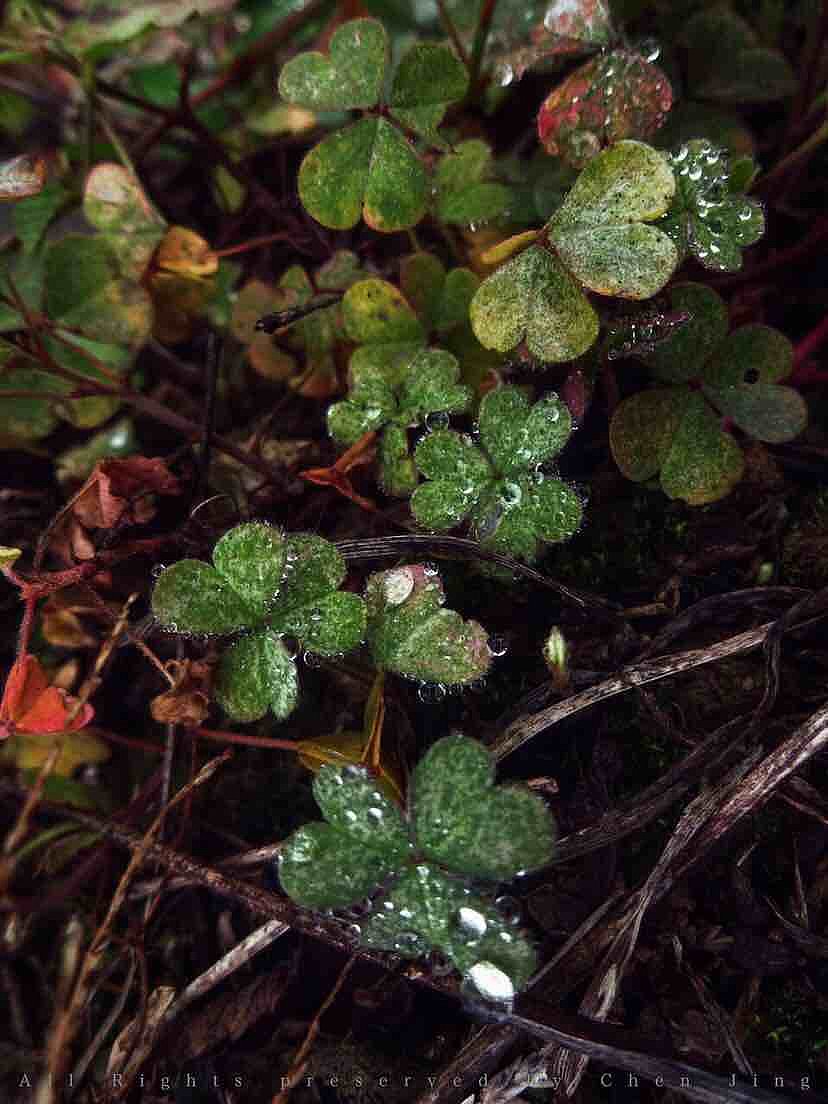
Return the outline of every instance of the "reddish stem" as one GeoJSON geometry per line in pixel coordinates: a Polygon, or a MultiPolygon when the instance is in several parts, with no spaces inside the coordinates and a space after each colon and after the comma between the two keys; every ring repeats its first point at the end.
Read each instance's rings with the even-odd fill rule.
{"type": "Polygon", "coordinates": [[[198,727],[194,727],[189,730],[194,735],[224,744],[233,744],[272,749],[285,750],[297,753],[301,750],[295,741],[282,740],[274,738],[261,737],[221,730],[215,730],[198,727]]]}
{"type": "Polygon", "coordinates": [[[794,350],[793,369],[791,376],[788,382],[794,385],[820,380],[828,380],[828,374],[814,370],[807,363],[812,355],[828,338],[828,314],[807,334],[798,342],[794,350]]]}

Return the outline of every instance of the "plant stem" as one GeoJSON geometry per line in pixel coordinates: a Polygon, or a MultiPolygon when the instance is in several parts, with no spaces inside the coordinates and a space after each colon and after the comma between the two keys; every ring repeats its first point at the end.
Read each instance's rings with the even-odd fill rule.
{"type": "Polygon", "coordinates": [[[498,0],[484,0],[478,22],[473,45],[469,74],[469,95],[473,97],[476,93],[485,48],[498,0]]]}
{"type": "Polygon", "coordinates": [[[800,372],[807,367],[807,362],[811,356],[824,342],[828,341],[828,314],[795,346],[793,361],[793,369],[788,383],[795,384],[801,381],[800,372]]]}

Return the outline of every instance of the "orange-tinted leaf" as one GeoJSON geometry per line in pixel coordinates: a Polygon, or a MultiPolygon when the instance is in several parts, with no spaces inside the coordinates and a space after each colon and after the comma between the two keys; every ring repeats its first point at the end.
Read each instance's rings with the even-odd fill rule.
{"type": "Polygon", "coordinates": [[[42,156],[24,154],[0,163],[0,200],[18,200],[38,194],[45,187],[47,172],[47,162],[42,156]]]}
{"type": "Polygon", "coordinates": [[[538,118],[539,139],[548,153],[560,156],[572,166],[582,167],[603,148],[624,139],[647,139],[661,126],[672,104],[672,88],[664,73],[641,54],[627,50],[615,50],[590,60],[576,70],[551,92],[541,107],[538,118]]]}
{"type": "Polygon", "coordinates": [[[165,495],[180,494],[179,480],[169,471],[163,459],[134,456],[126,458],[99,461],[74,501],[72,508],[81,523],[90,528],[110,528],[117,523],[144,523],[153,516],[155,509],[149,496],[150,492],[165,495]]]}
{"type": "Polygon", "coordinates": [[[308,469],[299,473],[301,477],[311,482],[332,487],[341,494],[367,510],[373,511],[377,508],[372,501],[358,494],[353,487],[348,474],[354,467],[371,463],[375,455],[376,432],[367,432],[341,456],[334,465],[326,468],[308,469]]]}
{"type": "Polygon", "coordinates": [[[160,243],[154,262],[160,270],[183,276],[194,277],[205,277],[214,275],[218,270],[218,259],[206,240],[190,229],[179,226],[171,226],[160,243]]]}
{"type": "MultiPolygon", "coordinates": [[[[342,766],[349,765],[360,765],[364,763],[365,738],[363,733],[351,731],[344,731],[334,735],[321,737],[317,740],[305,740],[297,742],[297,748],[300,760],[305,767],[315,773],[326,763],[342,766]]],[[[401,773],[396,765],[385,759],[379,763],[377,778],[378,785],[389,797],[399,804],[403,804],[403,782],[401,773]]]]}
{"type": "Polygon", "coordinates": [[[37,658],[29,654],[14,663],[9,674],[0,707],[0,735],[4,739],[16,731],[37,734],[56,733],[81,729],[90,722],[94,714],[93,708],[86,704],[77,709],[77,699],[65,691],[50,685],[46,674],[37,658]]]}

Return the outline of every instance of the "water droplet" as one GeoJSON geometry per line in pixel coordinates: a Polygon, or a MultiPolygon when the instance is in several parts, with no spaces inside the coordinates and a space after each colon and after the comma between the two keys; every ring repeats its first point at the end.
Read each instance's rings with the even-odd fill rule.
{"type": "Polygon", "coordinates": [[[348,938],[349,942],[359,942],[362,934],[362,927],[357,923],[353,922],[346,925],[345,930],[346,937],[348,938]]]}
{"type": "Polygon", "coordinates": [[[310,668],[317,668],[321,666],[321,657],[310,651],[305,651],[302,658],[305,665],[310,668]]]}
{"type": "Polygon", "coordinates": [[[383,908],[388,911],[391,912],[395,911],[396,907],[392,900],[387,900],[383,902],[383,908]]]}
{"type": "Polygon", "coordinates": [[[376,823],[381,822],[384,816],[383,810],[378,807],[370,807],[367,811],[367,816],[376,823]]]}
{"type": "Polygon", "coordinates": [[[162,573],[166,570],[166,565],[160,563],[153,566],[151,570],[151,577],[157,580],[162,573]]]}
{"type": "Polygon", "coordinates": [[[314,607],[310,612],[310,621],[317,623],[321,621],[323,616],[322,610],[318,607],[314,607]]]}
{"type": "Polygon", "coordinates": [[[439,570],[436,564],[432,562],[423,563],[423,572],[425,576],[432,578],[439,575],[439,570]]]}
{"type": "Polygon", "coordinates": [[[465,934],[478,938],[482,937],[485,933],[487,929],[487,923],[485,918],[482,913],[469,907],[464,906],[459,909],[457,916],[457,920],[459,927],[463,930],[465,934]]]}
{"type": "Polygon", "coordinates": [[[519,924],[522,917],[522,909],[519,901],[514,897],[507,895],[502,895],[495,899],[495,904],[505,923],[513,925],[519,924]]]}
{"type": "Polygon", "coordinates": [[[356,822],[358,818],[357,813],[351,809],[347,809],[344,811],[344,815],[347,820],[352,823],[356,822]]]}
{"type": "Polygon", "coordinates": [[[689,169],[687,173],[688,179],[694,182],[698,181],[702,175],[702,170],[700,166],[695,165],[689,169]]]}
{"type": "Polygon", "coordinates": [[[394,606],[399,605],[407,599],[414,589],[414,576],[408,568],[402,568],[385,573],[382,584],[384,597],[387,603],[394,606]]]}
{"type": "Polygon", "coordinates": [[[505,63],[497,68],[495,76],[500,86],[505,87],[509,85],[514,80],[514,72],[512,66],[507,63],[505,63]]]}
{"type": "Polygon", "coordinates": [[[468,977],[478,994],[485,999],[505,1003],[510,1002],[514,999],[515,993],[514,985],[506,973],[489,961],[482,961],[472,966],[468,973],[468,977]]]}
{"type": "Polygon", "coordinates": [[[676,163],[681,163],[688,157],[689,149],[686,145],[682,145],[678,151],[673,156],[673,161],[676,163]]]}
{"type": "Polygon", "coordinates": [[[448,413],[444,411],[436,411],[428,414],[425,419],[425,426],[430,431],[441,429],[446,429],[450,423],[450,418],[448,413]]]}
{"type": "Polygon", "coordinates": [[[444,700],[446,696],[446,689],[442,684],[424,683],[418,689],[418,697],[423,704],[433,705],[438,704],[444,700]]]}
{"type": "Polygon", "coordinates": [[[514,508],[520,504],[522,497],[522,492],[520,486],[514,482],[506,482],[502,488],[501,495],[504,505],[508,508],[514,508]]]}
{"type": "Polygon", "coordinates": [[[494,635],[488,638],[488,647],[491,654],[498,657],[504,655],[508,649],[508,642],[506,637],[502,635],[494,635]]]}
{"type": "Polygon", "coordinates": [[[740,210],[738,215],[739,219],[744,222],[750,221],[753,215],[753,212],[751,208],[746,206],[740,210]]]}
{"type": "Polygon", "coordinates": [[[367,769],[356,764],[350,764],[343,768],[342,773],[344,777],[350,780],[361,780],[367,778],[367,769]]]}

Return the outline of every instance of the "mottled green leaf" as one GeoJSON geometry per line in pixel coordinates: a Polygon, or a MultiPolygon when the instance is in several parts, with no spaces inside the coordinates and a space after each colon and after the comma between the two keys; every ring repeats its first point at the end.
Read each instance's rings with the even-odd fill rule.
{"type": "Polygon", "coordinates": [[[107,162],[96,165],[88,175],[84,188],[83,211],[88,221],[100,231],[118,262],[122,274],[138,281],[145,271],[154,252],[166,232],[166,224],[149,201],[134,174],[121,165],[107,162]]]}
{"type": "Polygon", "coordinates": [[[703,284],[687,282],[674,284],[669,291],[671,311],[686,312],[690,317],[648,354],[647,361],[655,375],[670,382],[684,382],[701,377],[708,360],[727,334],[728,318],[726,303],[717,292],[703,284]]]}
{"type": "Polygon", "coordinates": [[[201,634],[228,634],[256,623],[256,614],[213,567],[199,560],[183,559],[162,572],[155,585],[152,596],[152,613],[163,626],[173,632],[201,634]]]}
{"type": "Polygon", "coordinates": [[[381,847],[387,856],[396,866],[412,851],[408,826],[398,805],[382,792],[367,769],[359,766],[343,767],[325,763],[316,774],[313,784],[313,793],[324,819],[339,832],[347,833],[371,847],[381,847]]]}
{"type": "Polygon", "coordinates": [[[296,637],[306,650],[326,656],[343,654],[356,648],[364,638],[366,627],[366,614],[364,602],[359,596],[351,593],[333,592],[318,597],[307,605],[291,608],[281,615],[276,614],[273,623],[282,632],[296,637]]]}
{"type": "Polygon", "coordinates": [[[54,430],[59,421],[53,400],[64,394],[70,385],[65,381],[27,366],[25,362],[17,360],[0,365],[0,420],[4,434],[16,439],[35,441],[47,436],[54,430]],[[3,398],[4,391],[22,391],[42,393],[44,398],[3,398]]]}
{"type": "Polygon", "coordinates": [[[451,430],[436,430],[422,437],[415,451],[415,459],[418,469],[432,482],[419,485],[411,498],[411,509],[416,519],[427,528],[439,530],[451,528],[460,522],[480,493],[483,486],[492,476],[492,469],[488,460],[472,441],[451,430]]]}
{"type": "Polygon", "coordinates": [[[480,405],[479,424],[481,441],[498,470],[504,475],[526,471],[550,459],[562,449],[572,431],[572,420],[568,409],[553,392],[532,405],[522,390],[512,386],[502,386],[485,395],[480,405]]]}
{"type": "Polygon", "coordinates": [[[332,229],[351,229],[363,218],[370,227],[381,232],[393,232],[411,227],[420,221],[427,207],[427,179],[422,161],[407,139],[384,118],[368,117],[328,136],[305,156],[299,169],[298,186],[301,200],[308,212],[321,224],[332,229]]]}
{"type": "MultiPolygon", "coordinates": [[[[58,331],[61,340],[56,336],[46,335],[41,339],[49,355],[60,365],[96,382],[111,386],[111,381],[105,373],[107,369],[120,377],[125,374],[132,359],[129,350],[122,346],[88,339],[73,333],[62,333],[58,331]],[[100,370],[85,354],[89,355],[103,365],[100,370]]],[[[101,395],[65,401],[60,408],[61,416],[78,428],[93,428],[103,423],[115,413],[121,405],[120,398],[101,395]]]]}
{"type": "Polygon", "coordinates": [[[390,951],[407,958],[415,958],[435,949],[445,954],[460,972],[467,975],[479,964],[491,963],[507,975],[515,991],[524,987],[536,968],[537,955],[525,935],[499,913],[492,901],[473,891],[466,881],[448,875],[431,863],[420,863],[405,871],[363,926],[363,941],[367,946],[390,951]]]}
{"type": "Polygon", "coordinates": [[[86,336],[100,341],[136,346],[149,336],[152,326],[152,309],[148,294],[142,286],[121,277],[116,257],[102,237],[68,235],[47,248],[45,263],[45,301],[47,313],[54,319],[79,330],[86,336]]]}
{"type": "Polygon", "coordinates": [[[419,425],[429,414],[441,411],[457,414],[468,409],[472,396],[470,389],[459,383],[460,367],[456,358],[446,350],[431,348],[419,351],[409,362],[399,391],[398,420],[403,425],[419,425]]]}
{"type": "Polygon", "coordinates": [[[389,101],[391,115],[404,126],[414,130],[432,140],[449,103],[463,98],[469,85],[466,68],[447,45],[430,42],[416,42],[403,55],[394,78],[389,101]]]}
{"type": "Polygon", "coordinates": [[[576,283],[557,258],[540,246],[531,246],[510,260],[484,281],[475,294],[470,307],[470,319],[475,335],[483,346],[503,352],[510,350],[524,340],[530,352],[542,361],[559,362],[574,359],[588,350],[597,339],[599,328],[597,315],[576,283]]]}
{"type": "Polygon", "coordinates": [[[403,427],[389,424],[382,433],[378,452],[380,483],[384,493],[392,497],[405,498],[409,497],[417,486],[418,480],[416,465],[410,451],[407,432],[403,427]]]}
{"type": "Polygon", "coordinates": [[[493,880],[508,880],[519,873],[545,864],[552,858],[556,834],[554,821],[542,799],[523,786],[494,786],[494,762],[489,752],[478,742],[455,733],[434,743],[415,769],[413,781],[414,820],[417,843],[427,857],[455,871],[493,880]]]}
{"type": "Polygon", "coordinates": [[[426,338],[421,322],[400,291],[388,282],[377,278],[369,278],[353,284],[346,293],[342,302],[343,320],[348,339],[361,344],[375,344],[391,342],[400,342],[421,344],[426,338]]]}
{"type": "Polygon", "coordinates": [[[792,370],[794,349],[790,341],[776,329],[759,324],[750,324],[738,328],[720,343],[704,369],[703,378],[705,384],[714,387],[723,387],[756,382],[767,384],[775,383],[787,377],[792,370]]]}
{"type": "Polygon", "coordinates": [[[377,665],[410,678],[447,685],[459,685],[479,679],[489,669],[491,658],[485,630],[475,621],[465,621],[457,613],[443,608],[444,594],[439,577],[422,565],[411,565],[373,574],[367,581],[365,594],[368,611],[368,639],[377,665]]]}
{"type": "Polygon", "coordinates": [[[774,444],[790,441],[802,432],[808,422],[808,407],[800,393],[790,387],[758,382],[720,388],[704,387],[704,394],[719,411],[730,418],[737,426],[756,440],[774,444]]]}
{"type": "Polygon", "coordinates": [[[285,841],[279,855],[279,877],[285,893],[300,905],[313,909],[343,908],[362,900],[380,884],[393,870],[381,848],[368,846],[359,837],[337,830],[324,822],[306,824],[285,841]]]}
{"type": "Polygon", "coordinates": [[[400,288],[404,297],[428,326],[432,325],[438,309],[446,277],[446,270],[439,258],[430,252],[420,251],[402,258],[400,265],[400,288]]]}
{"type": "Polygon", "coordinates": [[[346,567],[344,559],[332,543],[317,535],[309,534],[291,534],[286,537],[286,571],[279,595],[277,617],[283,616],[286,611],[303,607],[337,589],[345,579],[346,567]]]}
{"type": "Polygon", "coordinates": [[[435,173],[434,182],[436,191],[435,204],[437,217],[444,222],[465,225],[477,225],[486,223],[500,216],[508,205],[511,197],[511,191],[506,185],[494,179],[494,169],[490,147],[480,139],[470,139],[459,144],[454,151],[441,158],[435,173]]]}
{"type": "Polygon", "coordinates": [[[278,637],[268,629],[241,638],[224,651],[217,669],[214,689],[217,702],[232,719],[244,723],[261,719],[270,709],[278,720],[284,720],[295,708],[298,696],[298,687],[295,663],[278,637]]]}
{"type": "Polygon", "coordinates": [[[283,65],[279,79],[279,94],[287,102],[315,110],[370,108],[376,104],[381,94],[388,53],[387,35],[381,23],[373,19],[356,19],[343,24],[331,36],[328,57],[317,51],[301,53],[283,65]]]}
{"type": "Polygon", "coordinates": [[[675,179],[663,156],[647,145],[633,141],[622,141],[594,157],[580,174],[564,202],[549,224],[550,239],[570,271],[586,286],[602,294],[635,299],[650,298],[664,286],[678,263],[678,253],[671,239],[660,230],[646,224],[666,213],[675,192],[675,179]]]}
{"type": "Polygon", "coordinates": [[[213,553],[213,562],[217,571],[228,582],[249,608],[255,610],[259,616],[264,616],[273,604],[281,585],[286,565],[286,543],[284,535],[280,530],[264,523],[252,522],[239,525],[228,531],[216,544],[213,553]]]}
{"type": "Polygon", "coordinates": [[[135,454],[139,451],[139,443],[132,420],[128,418],[122,418],[108,426],[81,444],[65,450],[58,455],[55,462],[56,477],[60,483],[83,483],[98,461],[102,459],[123,457],[135,454]]]}
{"type": "Polygon", "coordinates": [[[661,486],[669,497],[682,499],[691,505],[701,505],[719,500],[727,495],[742,476],[744,468],[744,455],[733,437],[721,428],[720,420],[698,392],[688,392],[683,399],[682,416],[661,469],[661,486]]]}
{"type": "Polygon", "coordinates": [[[613,413],[610,425],[610,447],[618,467],[628,479],[638,483],[651,478],[661,470],[682,417],[684,389],[657,388],[632,395],[622,401],[613,413]]]}
{"type": "Polygon", "coordinates": [[[680,252],[689,251],[706,267],[715,271],[737,271],[742,266],[742,249],[756,242],[764,232],[764,210],[757,200],[733,193],[730,187],[730,164],[725,152],[705,139],[688,141],[669,157],[678,185],[669,211],[659,225],[673,240],[680,252]]]}

